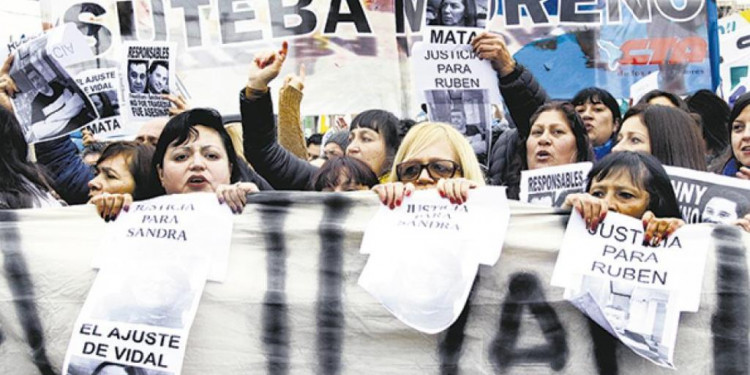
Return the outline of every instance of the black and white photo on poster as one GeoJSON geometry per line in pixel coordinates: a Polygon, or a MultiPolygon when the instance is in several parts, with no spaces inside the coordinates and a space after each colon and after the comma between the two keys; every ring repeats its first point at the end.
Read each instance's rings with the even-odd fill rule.
{"type": "Polygon", "coordinates": [[[117,363],[104,360],[77,356],[71,358],[70,366],[69,364],[66,375],[171,375],[174,373],[164,371],[154,370],[142,367],[117,363]]]}
{"type": "Polygon", "coordinates": [[[67,352],[65,370],[69,373],[75,357],[83,357],[130,366],[179,374],[189,334],[206,280],[210,264],[208,254],[189,254],[174,248],[164,248],[155,238],[152,246],[111,254],[100,270],[75,324],[67,352]]]}
{"type": "Polygon", "coordinates": [[[426,109],[427,117],[432,121],[444,122],[451,124],[467,137],[482,164],[486,164],[487,156],[490,152],[493,117],[493,104],[500,105],[502,101],[498,87],[497,75],[488,61],[481,60],[469,45],[458,45],[428,44],[419,42],[414,44],[411,59],[416,100],[426,109]]]}
{"type": "Polygon", "coordinates": [[[154,117],[168,116],[171,103],[163,96],[176,92],[175,85],[175,44],[166,42],[127,42],[122,45],[123,54],[122,63],[123,85],[126,99],[129,109],[129,116],[135,120],[144,120],[154,117]]]}
{"type": "Polygon", "coordinates": [[[581,162],[572,164],[529,170],[525,170],[521,172],[520,194],[520,201],[548,207],[562,207],[566,198],[570,194],[584,192],[587,184],[587,176],[592,166],[592,162],[581,162]]]}
{"type": "Polygon", "coordinates": [[[135,135],[138,129],[138,123],[123,120],[123,103],[120,86],[120,74],[118,69],[114,68],[87,70],[77,75],[76,80],[90,99],[99,115],[98,119],[86,124],[85,128],[89,131],[99,140],[114,140],[121,139],[135,135]]]}
{"type": "Polygon", "coordinates": [[[605,219],[594,229],[589,229],[578,212],[574,211],[571,215],[552,276],[551,285],[565,288],[564,297],[638,354],[662,366],[673,368],[675,345],[680,312],[697,312],[701,302],[702,277],[704,270],[710,241],[709,228],[705,226],[683,226],[656,247],[644,243],[645,231],[641,220],[613,212],[608,213],[605,219]]]}
{"type": "Polygon", "coordinates": [[[425,24],[429,26],[440,26],[452,28],[484,28],[487,23],[489,10],[488,7],[490,0],[426,0],[425,19],[425,24]]]}
{"type": "Polygon", "coordinates": [[[684,220],[688,223],[703,223],[730,224],[750,213],[750,184],[743,180],[735,178],[670,166],[664,166],[669,175],[684,220]]]}
{"type": "Polygon", "coordinates": [[[431,121],[442,122],[450,124],[463,135],[471,145],[480,160],[486,160],[490,144],[491,124],[491,105],[489,98],[488,90],[482,89],[474,90],[429,90],[425,92],[428,107],[428,111],[431,121]]]}
{"type": "MultiPolygon", "coordinates": [[[[10,74],[19,90],[12,101],[15,112],[28,142],[33,143],[63,136],[80,128],[98,117],[93,104],[55,56],[48,52],[48,39],[57,35],[52,32],[28,41],[17,47],[10,74]]],[[[71,42],[66,46],[64,58],[69,61],[81,60],[76,55],[91,55],[88,48],[78,48],[80,44],[71,42]]],[[[55,50],[62,47],[56,45],[55,50]]]]}

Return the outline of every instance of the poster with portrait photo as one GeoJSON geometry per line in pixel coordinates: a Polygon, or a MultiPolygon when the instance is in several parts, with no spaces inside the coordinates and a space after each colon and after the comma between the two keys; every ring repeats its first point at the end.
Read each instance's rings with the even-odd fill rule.
{"type": "Polygon", "coordinates": [[[750,213],[750,185],[745,180],[716,174],[669,166],[664,166],[670,178],[684,220],[688,223],[704,223],[731,224],[736,220],[750,213]]]}
{"type": "Polygon", "coordinates": [[[127,106],[129,110],[128,116],[133,120],[140,121],[155,117],[169,116],[169,108],[171,103],[162,96],[176,92],[175,78],[176,56],[176,47],[175,43],[159,42],[125,42],[122,47],[123,52],[122,65],[123,85],[127,106]]]}
{"type": "Polygon", "coordinates": [[[453,28],[473,28],[484,29],[487,23],[489,10],[489,0],[426,0],[426,5],[424,21],[426,26],[453,28]]]}
{"type": "Polygon", "coordinates": [[[101,268],[76,321],[68,347],[64,369],[64,373],[71,373],[70,369],[81,358],[156,371],[180,374],[190,328],[194,319],[209,270],[209,254],[189,254],[174,248],[160,248],[156,242],[153,247],[133,249],[113,254],[101,268]]]}
{"type": "MultiPolygon", "coordinates": [[[[20,123],[26,139],[30,143],[61,137],[80,128],[98,117],[91,101],[54,55],[48,52],[48,42],[50,38],[58,37],[58,33],[62,33],[67,29],[59,28],[58,30],[27,41],[15,49],[13,64],[9,73],[19,90],[12,100],[14,111],[20,123]]],[[[61,55],[65,61],[77,61],[81,59],[78,55],[87,56],[92,54],[87,46],[72,41],[65,46],[65,55],[61,55]]]]}
{"type": "Polygon", "coordinates": [[[568,194],[579,193],[584,192],[587,182],[587,176],[593,164],[590,161],[559,166],[535,169],[536,170],[525,170],[521,172],[521,176],[520,191],[519,195],[520,201],[548,207],[562,207],[563,204],[568,194]]]}
{"type": "Polygon", "coordinates": [[[428,110],[428,115],[431,121],[449,123],[464,136],[470,144],[482,164],[486,163],[487,156],[490,149],[492,119],[491,114],[492,109],[488,89],[473,89],[471,90],[427,90],[425,93],[428,110]]]}
{"type": "Polygon", "coordinates": [[[85,129],[89,130],[97,140],[103,141],[108,140],[117,140],[134,136],[138,130],[139,123],[124,120],[122,114],[127,109],[123,107],[120,73],[115,67],[105,69],[95,69],[85,71],[76,76],[75,80],[82,87],[83,91],[87,94],[99,116],[99,118],[85,125],[85,129]]]}

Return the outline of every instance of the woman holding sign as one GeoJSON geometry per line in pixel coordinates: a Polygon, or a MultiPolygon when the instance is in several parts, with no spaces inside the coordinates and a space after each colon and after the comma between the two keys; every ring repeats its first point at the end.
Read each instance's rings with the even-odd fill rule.
{"type": "MultiPolygon", "coordinates": [[[[221,115],[213,109],[196,108],[180,113],[168,121],[160,136],[151,162],[152,170],[167,194],[179,194],[195,192],[214,192],[221,203],[226,203],[234,213],[241,213],[246,203],[246,194],[259,191],[258,185],[270,190],[269,185],[255,172],[242,166],[243,161],[238,158],[230,137],[223,125],[221,115]]],[[[108,199],[102,203],[103,208],[98,211],[103,217],[112,219],[116,218],[122,208],[127,211],[134,198],[129,194],[109,194],[108,199]]]]}
{"type": "Polygon", "coordinates": [[[461,204],[467,200],[469,189],[485,185],[484,177],[473,149],[464,136],[448,124],[427,122],[416,125],[406,134],[394,160],[389,182],[375,186],[372,190],[378,194],[381,202],[392,209],[401,205],[404,197],[409,195],[415,190],[437,188],[438,192],[453,203],[461,204]]]}
{"type": "Polygon", "coordinates": [[[588,175],[587,193],[568,195],[562,208],[575,208],[582,216],[589,228],[594,229],[605,219],[608,210],[643,220],[645,241],[655,246],[685,223],[682,219],[677,200],[668,175],[658,159],[650,155],[639,152],[624,151],[610,154],[594,165],[588,175]]]}

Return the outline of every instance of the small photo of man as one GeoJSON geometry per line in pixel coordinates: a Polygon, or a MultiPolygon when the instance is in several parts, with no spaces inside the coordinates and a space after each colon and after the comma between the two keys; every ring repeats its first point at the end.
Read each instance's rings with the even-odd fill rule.
{"type": "Polygon", "coordinates": [[[166,61],[156,60],[151,63],[151,65],[148,70],[147,92],[151,94],[169,94],[169,84],[168,80],[169,74],[168,64],[166,61]]]}
{"type": "Polygon", "coordinates": [[[147,72],[148,66],[148,61],[144,60],[128,60],[128,67],[127,76],[129,89],[130,93],[145,93],[146,91],[147,72]]]}

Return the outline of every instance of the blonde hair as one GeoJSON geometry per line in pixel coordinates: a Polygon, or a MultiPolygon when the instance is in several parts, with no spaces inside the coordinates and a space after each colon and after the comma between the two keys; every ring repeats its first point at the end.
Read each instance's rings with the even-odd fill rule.
{"type": "Polygon", "coordinates": [[[238,157],[245,159],[244,155],[243,136],[243,130],[240,122],[231,122],[224,125],[224,127],[229,135],[238,157]]]}
{"type": "Polygon", "coordinates": [[[398,181],[396,170],[397,165],[402,162],[410,159],[416,154],[436,143],[442,140],[446,140],[451,146],[458,157],[458,163],[462,170],[463,177],[467,179],[476,182],[480,187],[485,185],[484,176],[480,168],[479,163],[472,147],[462,134],[453,128],[450,124],[434,122],[426,122],[415,125],[411,128],[403,139],[394,159],[389,179],[390,183],[398,181]]]}

